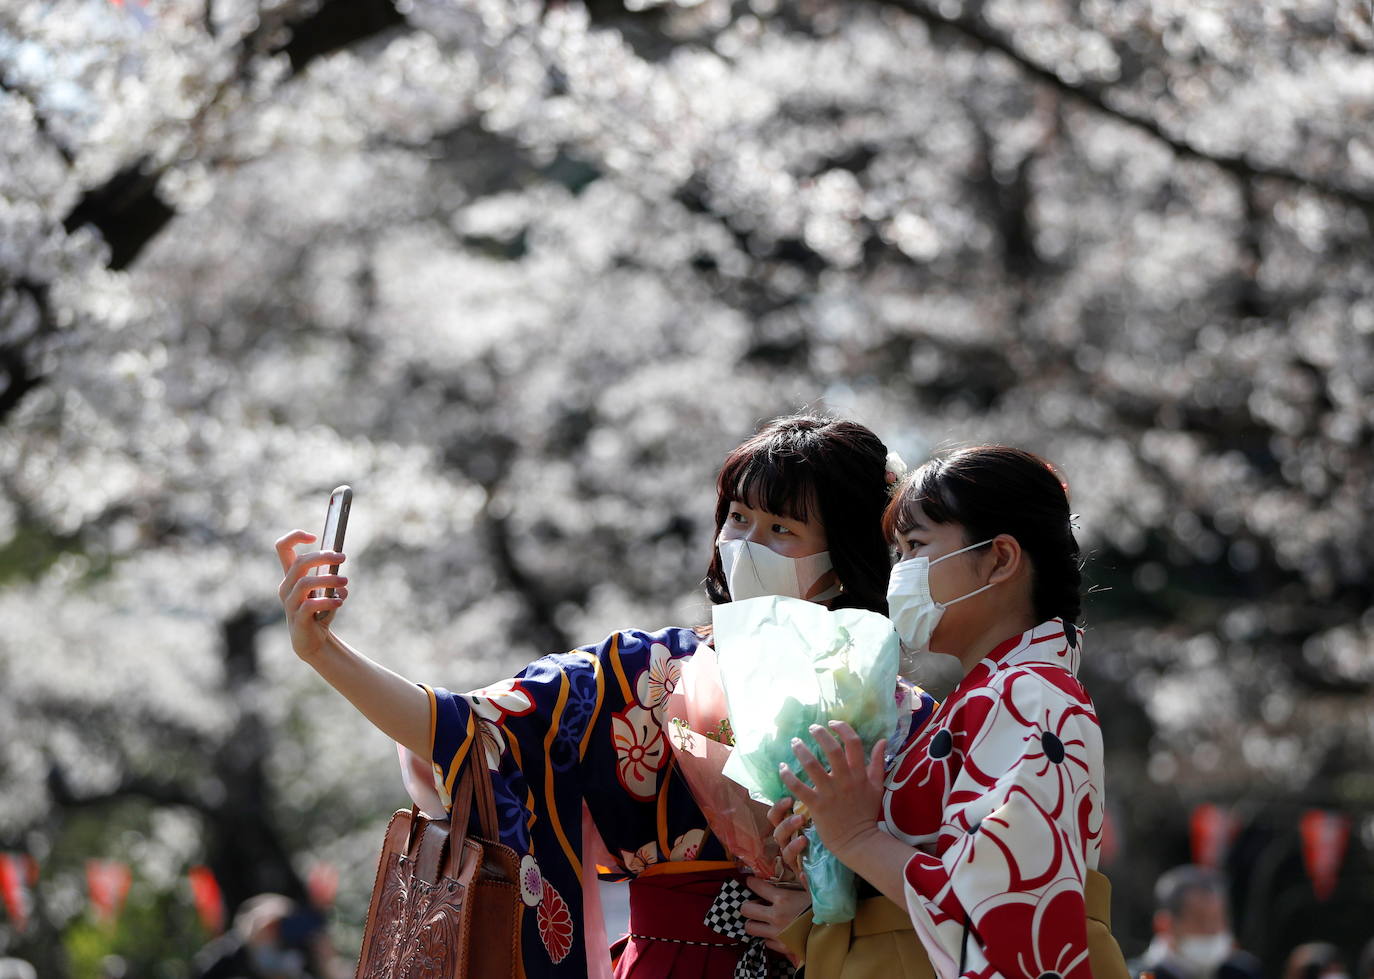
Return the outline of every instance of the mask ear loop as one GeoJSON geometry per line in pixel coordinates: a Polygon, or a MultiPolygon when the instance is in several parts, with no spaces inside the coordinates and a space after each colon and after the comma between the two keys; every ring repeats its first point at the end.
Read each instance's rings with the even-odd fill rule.
{"type": "Polygon", "coordinates": [[[930,562],[931,567],[940,562],[971,550],[993,543],[996,538],[992,538],[943,555],[930,562]]]}
{"type": "Polygon", "coordinates": [[[946,609],[950,606],[964,600],[975,596],[995,586],[996,583],[991,582],[986,585],[979,588],[974,591],[962,596],[943,603],[935,602],[936,605],[942,609],[946,609]]]}
{"type": "MultiPolygon", "coordinates": [[[[975,596],[995,586],[996,583],[991,582],[965,595],[943,603],[935,601],[931,595],[931,599],[935,605],[943,610],[954,604],[975,596]]],[[[993,538],[961,549],[942,556],[929,563],[930,568],[939,562],[966,552],[992,543],[996,538],[993,538]]],[[[929,591],[929,585],[926,590],[929,591]]]]}

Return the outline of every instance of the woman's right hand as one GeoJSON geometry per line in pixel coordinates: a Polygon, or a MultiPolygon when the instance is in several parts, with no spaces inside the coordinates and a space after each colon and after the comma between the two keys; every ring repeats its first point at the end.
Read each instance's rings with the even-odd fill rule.
{"type": "Polygon", "coordinates": [[[296,545],[314,542],[317,536],[302,530],[295,530],[276,540],[275,547],[284,575],[279,588],[279,596],[284,608],[294,651],[302,660],[309,660],[318,654],[331,635],[329,625],[334,613],[347,598],[346,577],[335,574],[316,575],[311,573],[316,567],[340,564],[346,559],[342,553],[313,551],[297,554],[296,545]],[[337,592],[335,597],[311,596],[311,592],[332,586],[337,592]]]}
{"type": "Polygon", "coordinates": [[[297,554],[296,545],[312,543],[316,536],[296,529],[277,540],[275,546],[284,574],[279,590],[295,653],[391,739],[421,757],[429,757],[432,748],[429,694],[424,688],[373,661],[330,632],[331,617],[347,598],[347,578],[336,574],[311,575],[314,568],[342,563],[346,559],[342,553],[313,551],[297,554]],[[333,586],[337,593],[335,597],[311,596],[312,591],[333,586]]]}
{"type": "Polygon", "coordinates": [[[791,797],[784,797],[769,808],[767,815],[774,827],[773,836],[779,847],[784,864],[793,872],[799,882],[806,884],[806,878],[801,864],[802,856],[807,846],[807,839],[801,834],[807,823],[806,817],[800,814],[793,813],[794,801],[791,797]]]}

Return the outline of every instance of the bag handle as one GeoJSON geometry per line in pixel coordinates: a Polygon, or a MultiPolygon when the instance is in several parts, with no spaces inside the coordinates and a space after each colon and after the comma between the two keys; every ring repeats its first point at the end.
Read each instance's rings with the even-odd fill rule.
{"type": "Polygon", "coordinates": [[[426,874],[437,878],[463,850],[475,804],[478,812],[480,831],[485,838],[495,842],[499,841],[499,827],[490,773],[483,758],[474,759],[470,755],[464,766],[447,821],[429,819],[422,815],[417,804],[413,804],[401,859],[415,862],[415,873],[422,877],[426,874]]]}
{"type": "Polygon", "coordinates": [[[483,837],[492,842],[500,842],[498,813],[496,807],[490,771],[481,757],[475,760],[469,758],[468,770],[477,769],[474,779],[476,800],[479,816],[479,823],[483,837]]]}
{"type": "Polygon", "coordinates": [[[476,805],[481,837],[492,842],[499,842],[499,824],[490,771],[486,766],[484,757],[474,757],[471,752],[465,762],[451,811],[450,832],[458,835],[453,844],[453,852],[460,852],[464,840],[468,834],[473,806],[476,805]]]}

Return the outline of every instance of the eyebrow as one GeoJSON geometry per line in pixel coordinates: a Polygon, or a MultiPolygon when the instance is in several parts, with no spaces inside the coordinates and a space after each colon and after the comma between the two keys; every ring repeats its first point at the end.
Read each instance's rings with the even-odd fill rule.
{"type": "Polygon", "coordinates": [[[744,508],[757,513],[770,515],[780,522],[790,523],[798,525],[806,525],[810,522],[805,519],[778,513],[767,509],[766,507],[754,506],[747,502],[741,499],[735,499],[730,501],[731,504],[736,504],[744,508]]]}

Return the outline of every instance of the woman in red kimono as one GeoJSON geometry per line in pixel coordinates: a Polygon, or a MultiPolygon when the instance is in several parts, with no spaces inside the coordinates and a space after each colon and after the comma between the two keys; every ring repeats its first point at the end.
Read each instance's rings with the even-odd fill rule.
{"type": "MultiPolygon", "coordinates": [[[[797,760],[814,787],[784,768],[784,781],[807,808],[821,839],[844,863],[906,909],[939,979],[1092,979],[1083,884],[1098,862],[1104,811],[1103,747],[1093,703],[1076,677],[1081,653],[1079,559],[1065,487],[1046,462],[1020,450],[991,446],[967,449],[927,464],[906,479],[885,514],[884,526],[901,553],[889,585],[890,614],[906,648],[953,655],[965,666],[963,680],[884,774],[882,743],[867,758],[853,731],[841,722],[817,733],[827,764],[797,745],[797,760]]],[[[790,863],[798,858],[806,840],[794,837],[804,817],[790,814],[777,826],[790,863]]]]}

